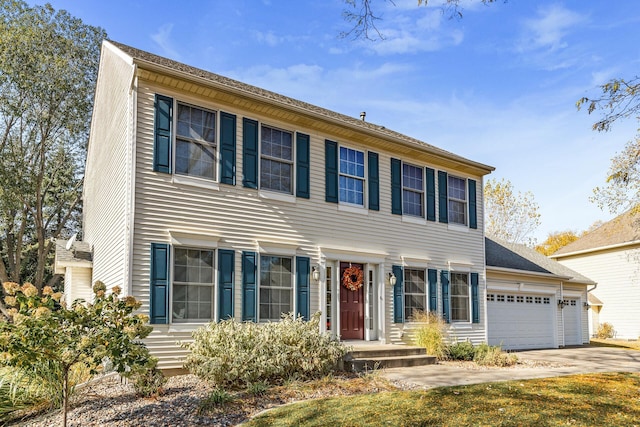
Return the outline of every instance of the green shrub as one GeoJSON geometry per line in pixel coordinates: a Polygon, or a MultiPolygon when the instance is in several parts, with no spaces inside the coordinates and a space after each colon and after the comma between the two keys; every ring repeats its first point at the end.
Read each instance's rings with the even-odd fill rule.
{"type": "Polygon", "coordinates": [[[261,381],[259,382],[250,384],[247,389],[247,390],[251,395],[258,396],[264,395],[268,389],[268,385],[265,382],[261,381]]]}
{"type": "Polygon", "coordinates": [[[456,342],[451,344],[447,347],[448,360],[471,361],[474,359],[475,353],[475,349],[472,343],[467,341],[460,342],[456,342]]]}
{"type": "Polygon", "coordinates": [[[222,389],[216,388],[203,400],[199,403],[198,410],[198,414],[202,414],[233,401],[234,399],[233,395],[222,389]]]}
{"type": "Polygon", "coordinates": [[[232,319],[216,323],[211,323],[193,333],[194,342],[182,345],[190,351],[184,365],[191,373],[220,387],[243,388],[255,383],[281,384],[289,378],[302,379],[319,378],[335,370],[347,349],[336,339],[325,333],[320,332],[319,324],[320,314],[316,313],[310,321],[305,321],[301,318],[296,318],[291,314],[283,316],[282,321],[263,324],[248,322],[242,323],[232,319]]]}
{"type": "Polygon", "coordinates": [[[602,339],[613,338],[615,334],[614,326],[610,323],[606,322],[600,324],[596,332],[596,337],[602,339]]]}
{"type": "Polygon", "coordinates": [[[434,356],[441,360],[445,359],[447,354],[447,346],[445,340],[446,336],[447,326],[443,319],[434,313],[426,313],[421,311],[413,313],[412,321],[422,324],[416,328],[414,336],[414,344],[418,346],[426,349],[427,354],[434,356]]]}
{"type": "Polygon", "coordinates": [[[487,366],[506,367],[515,365],[518,360],[517,356],[514,354],[505,353],[500,346],[491,346],[485,343],[483,343],[475,347],[475,354],[473,359],[478,365],[487,366]]]}
{"type": "Polygon", "coordinates": [[[162,387],[166,384],[167,379],[162,372],[154,366],[151,366],[147,368],[138,370],[129,375],[129,379],[134,387],[136,394],[142,397],[149,397],[158,396],[162,391],[162,387]]]}

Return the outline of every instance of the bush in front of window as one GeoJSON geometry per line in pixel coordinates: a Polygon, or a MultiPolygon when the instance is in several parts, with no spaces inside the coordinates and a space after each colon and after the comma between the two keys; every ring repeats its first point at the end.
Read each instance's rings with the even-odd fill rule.
{"type": "Polygon", "coordinates": [[[447,348],[448,360],[465,361],[470,361],[474,360],[475,352],[475,348],[471,342],[465,341],[451,343],[447,348]]]}
{"type": "Polygon", "coordinates": [[[506,367],[515,365],[517,363],[518,359],[516,355],[511,353],[507,353],[502,350],[500,346],[491,346],[485,343],[483,343],[475,347],[474,362],[478,364],[478,365],[487,366],[506,367]]]}
{"type": "Polygon", "coordinates": [[[447,353],[446,335],[448,327],[442,318],[436,314],[417,310],[414,310],[411,321],[421,324],[416,329],[414,336],[414,344],[418,346],[426,349],[427,354],[437,357],[440,361],[446,359],[447,353]]]}
{"type": "Polygon", "coordinates": [[[239,322],[233,319],[208,324],[193,333],[194,342],[181,344],[191,352],[187,357],[184,367],[200,378],[209,382],[218,387],[235,389],[250,388],[252,384],[262,383],[269,385],[277,385],[292,379],[303,380],[323,377],[338,368],[338,363],[346,353],[347,349],[335,338],[326,333],[321,333],[319,327],[320,313],[316,313],[309,322],[292,314],[283,315],[282,321],[259,324],[248,322],[239,322]]]}

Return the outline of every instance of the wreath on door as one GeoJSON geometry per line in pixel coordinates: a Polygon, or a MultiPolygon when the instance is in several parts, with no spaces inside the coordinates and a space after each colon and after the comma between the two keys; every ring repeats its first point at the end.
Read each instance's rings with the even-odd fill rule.
{"type": "Polygon", "coordinates": [[[362,269],[358,267],[354,266],[350,266],[344,270],[342,277],[342,285],[346,288],[352,291],[357,291],[363,286],[364,282],[364,275],[362,269]]]}

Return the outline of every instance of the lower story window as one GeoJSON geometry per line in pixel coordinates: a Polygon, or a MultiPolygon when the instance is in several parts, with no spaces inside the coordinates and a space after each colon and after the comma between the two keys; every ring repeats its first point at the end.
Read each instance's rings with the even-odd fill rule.
{"type": "Polygon", "coordinates": [[[175,248],[174,253],[174,267],[172,305],[172,317],[174,322],[197,321],[210,321],[213,317],[214,250],[175,248]]]}
{"type": "Polygon", "coordinates": [[[259,318],[263,321],[269,320],[276,321],[280,321],[282,313],[288,313],[293,311],[293,290],[292,257],[269,256],[261,255],[260,260],[259,314],[259,318]]]}
{"type": "Polygon", "coordinates": [[[421,311],[425,311],[426,292],[425,281],[425,271],[421,269],[414,269],[404,268],[404,275],[405,307],[405,319],[412,320],[414,315],[421,311]]]}
{"type": "Polygon", "coordinates": [[[451,301],[451,321],[463,321],[470,322],[470,308],[469,285],[469,275],[465,273],[451,273],[451,291],[450,295],[451,301]]]}

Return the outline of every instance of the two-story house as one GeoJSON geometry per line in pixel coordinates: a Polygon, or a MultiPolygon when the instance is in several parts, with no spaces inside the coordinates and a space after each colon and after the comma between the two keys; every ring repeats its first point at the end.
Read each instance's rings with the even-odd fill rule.
{"type": "Polygon", "coordinates": [[[162,368],[180,367],[184,351],[175,342],[189,340],[192,331],[207,322],[228,318],[258,322],[279,321],[282,313],[293,312],[305,317],[321,311],[321,327],[345,340],[362,340],[389,343],[399,342],[414,310],[434,310],[450,323],[456,337],[477,343],[486,341],[485,256],[483,225],[483,179],[493,168],[363,120],[353,118],[110,41],[103,43],[86,165],[82,242],[71,242],[65,263],[57,266],[65,274],[65,291],[74,297],[89,297],[91,284],[100,279],[110,288],[117,285],[143,302],[142,311],[148,313],[155,329],[146,342],[162,368]],[[93,255],[76,260],[72,254],[76,247],[93,255]]]}

